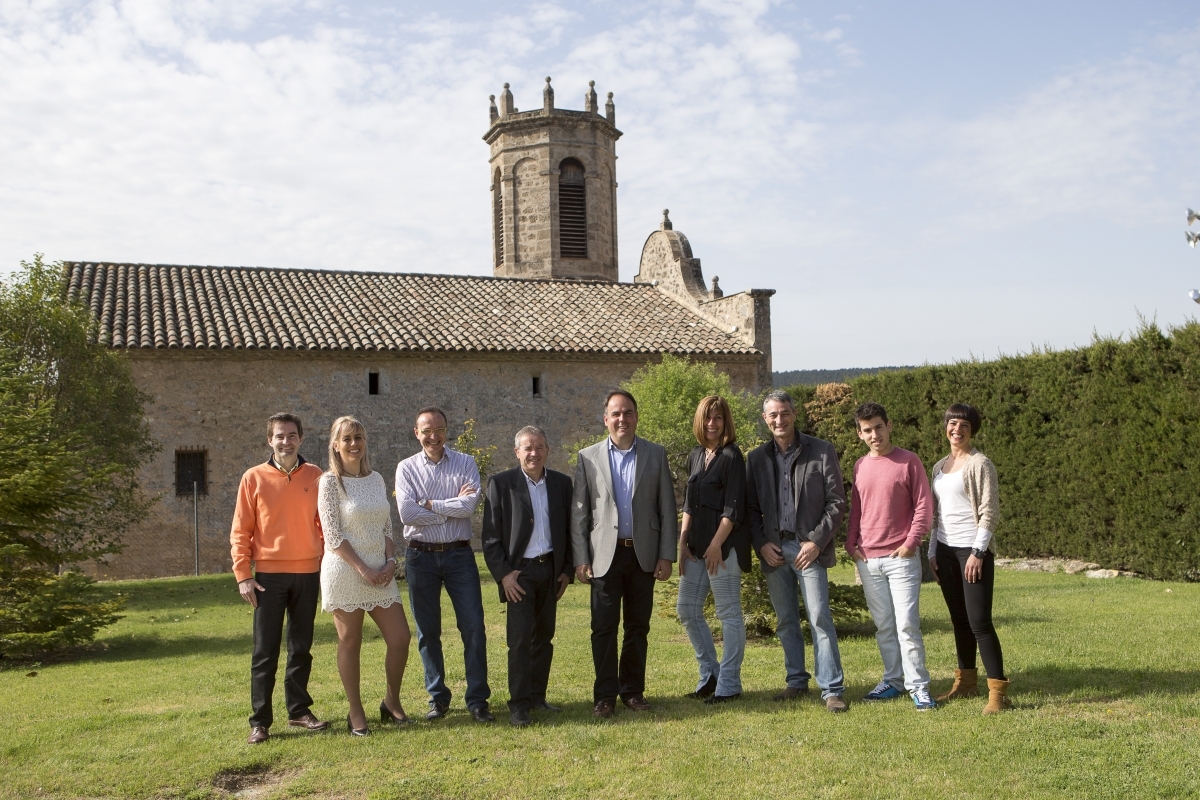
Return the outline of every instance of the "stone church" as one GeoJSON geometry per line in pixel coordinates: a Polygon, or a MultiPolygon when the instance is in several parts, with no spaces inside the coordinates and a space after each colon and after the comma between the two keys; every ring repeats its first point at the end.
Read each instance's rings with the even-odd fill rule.
{"type": "Polygon", "coordinates": [[[265,419],[277,411],[297,412],[305,422],[304,457],[324,467],[329,425],[338,415],[355,414],[368,428],[372,465],[391,483],[396,463],[419,449],[411,433],[415,409],[432,403],[448,409],[452,437],[474,418],[480,445],[496,444],[495,469],[512,466],[511,438],[522,425],[537,424],[549,431],[552,467],[567,471],[568,445],[600,430],[603,393],[664,352],[711,362],[730,374],[736,386],[758,390],[771,384],[770,289],[723,295],[714,276],[710,289],[685,235],[674,229],[667,213],[646,240],[633,282],[619,282],[615,143],[620,138],[611,92],[601,113],[593,83],[585,95],[583,111],[557,108],[548,77],[540,109],[519,112],[507,84],[498,103],[492,98],[489,130],[493,247],[492,275],[471,276],[357,271],[339,263],[324,270],[69,262],[65,273],[68,297],[89,305],[103,342],[126,353],[139,386],[153,398],[146,415],[162,451],[140,471],[143,489],[160,498],[147,520],[125,536],[125,552],[93,567],[101,577],[142,577],[190,574],[197,562],[204,573],[230,570],[228,535],[239,478],[246,468],[267,458],[265,419]]]}

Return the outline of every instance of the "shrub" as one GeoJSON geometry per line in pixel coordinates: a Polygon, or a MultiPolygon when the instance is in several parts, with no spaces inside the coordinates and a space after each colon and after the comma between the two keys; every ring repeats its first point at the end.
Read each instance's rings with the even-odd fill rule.
{"type": "Polygon", "coordinates": [[[91,641],[98,630],[120,619],[116,612],[123,606],[120,600],[108,600],[90,577],[71,571],[56,575],[29,559],[26,550],[17,544],[0,547],[0,658],[29,658],[50,651],[91,641]]]}

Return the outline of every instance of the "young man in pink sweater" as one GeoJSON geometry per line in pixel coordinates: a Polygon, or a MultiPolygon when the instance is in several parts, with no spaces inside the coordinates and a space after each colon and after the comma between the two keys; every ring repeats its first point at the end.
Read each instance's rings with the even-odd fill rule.
{"type": "Polygon", "coordinates": [[[926,471],[918,455],[891,445],[892,427],[885,409],[877,403],[866,403],[856,408],[855,421],[858,437],[868,446],[870,452],[856,462],[846,547],[862,579],[865,597],[877,630],[876,637],[884,664],[883,680],[863,698],[868,701],[890,700],[907,690],[919,711],[938,707],[928,691],[929,682],[919,618],[919,599],[922,573],[919,549],[922,537],[930,528],[932,517],[932,499],[926,471]]]}

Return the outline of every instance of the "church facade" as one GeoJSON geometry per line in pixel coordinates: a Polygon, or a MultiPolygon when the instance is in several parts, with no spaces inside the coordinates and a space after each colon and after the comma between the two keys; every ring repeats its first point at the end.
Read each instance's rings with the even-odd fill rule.
{"type": "Polygon", "coordinates": [[[89,305],[102,342],[127,354],[138,385],[153,398],[146,415],[162,451],[139,471],[144,490],[159,497],[147,520],[125,535],[125,552],[92,566],[99,577],[148,577],[182,574],[230,570],[228,535],[238,483],[244,469],[267,458],[265,418],[289,410],[305,420],[304,457],[324,467],[330,422],[344,413],[358,417],[368,429],[372,465],[391,483],[397,461],[418,451],[411,432],[415,410],[430,403],[447,409],[452,437],[472,418],[480,446],[496,445],[495,469],[510,466],[512,435],[525,424],[539,424],[551,437],[550,467],[565,470],[569,444],[600,431],[603,393],[664,352],[711,362],[730,374],[735,386],[756,390],[769,387],[771,370],[770,289],[723,295],[715,277],[709,289],[686,236],[675,230],[667,214],[647,238],[633,283],[619,283],[617,262],[615,112],[611,94],[602,114],[593,88],[585,95],[583,112],[556,108],[548,79],[542,109],[519,113],[506,84],[498,106],[493,98],[488,132],[493,210],[493,275],[465,276],[318,270],[70,262],[66,266],[67,297],[89,305]]]}

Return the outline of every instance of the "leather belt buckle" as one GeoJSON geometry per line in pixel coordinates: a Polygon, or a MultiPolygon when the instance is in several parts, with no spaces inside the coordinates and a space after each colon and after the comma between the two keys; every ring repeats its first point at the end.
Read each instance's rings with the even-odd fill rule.
{"type": "Polygon", "coordinates": [[[628,538],[618,538],[618,546],[630,547],[634,547],[634,542],[631,536],[628,538]]]}

